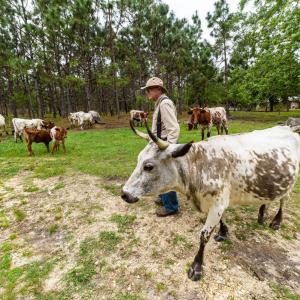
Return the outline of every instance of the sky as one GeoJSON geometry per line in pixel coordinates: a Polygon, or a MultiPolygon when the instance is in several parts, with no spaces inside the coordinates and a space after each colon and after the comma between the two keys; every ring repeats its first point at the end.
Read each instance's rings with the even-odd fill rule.
{"type": "MultiPolygon", "coordinates": [[[[210,31],[207,27],[207,23],[206,18],[208,12],[214,12],[214,4],[215,0],[162,0],[162,2],[169,4],[170,10],[174,11],[176,17],[181,18],[185,18],[190,21],[192,16],[195,12],[197,10],[200,18],[203,32],[202,37],[212,42],[212,38],[210,36],[210,31]]],[[[227,0],[228,5],[229,3],[230,12],[234,12],[238,9],[238,5],[240,0],[227,0]]]]}

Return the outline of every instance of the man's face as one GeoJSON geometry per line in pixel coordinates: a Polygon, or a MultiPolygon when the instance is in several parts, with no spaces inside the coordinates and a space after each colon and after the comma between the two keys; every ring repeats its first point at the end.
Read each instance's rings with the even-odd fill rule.
{"type": "Polygon", "coordinates": [[[161,96],[163,92],[162,92],[161,88],[157,87],[150,87],[152,88],[147,88],[146,91],[147,96],[149,100],[151,100],[155,101],[161,96]]]}

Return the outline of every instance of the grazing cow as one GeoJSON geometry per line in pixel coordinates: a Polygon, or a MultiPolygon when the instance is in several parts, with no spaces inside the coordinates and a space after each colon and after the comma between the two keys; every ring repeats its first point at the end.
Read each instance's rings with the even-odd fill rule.
{"type": "Polygon", "coordinates": [[[94,123],[93,115],[90,113],[84,113],[79,115],[79,121],[78,123],[81,129],[82,130],[86,128],[90,128],[94,123]]]}
{"type": "Polygon", "coordinates": [[[75,126],[79,124],[80,118],[83,114],[86,114],[82,111],[77,112],[71,113],[70,113],[68,118],[72,126],[75,126]]]}
{"type": "Polygon", "coordinates": [[[19,137],[22,142],[22,136],[25,128],[36,128],[40,130],[42,128],[43,124],[44,121],[41,119],[26,119],[14,118],[12,119],[14,134],[14,139],[17,144],[17,138],[19,137]]]}
{"type": "Polygon", "coordinates": [[[130,120],[134,122],[135,122],[136,127],[138,125],[142,126],[145,121],[147,121],[148,115],[149,114],[143,111],[137,110],[131,110],[130,113],[130,120]]]}
{"type": "Polygon", "coordinates": [[[41,130],[33,128],[24,128],[24,136],[27,143],[28,153],[29,151],[29,156],[32,156],[33,153],[32,148],[32,144],[33,142],[38,143],[44,143],[49,153],[49,143],[50,143],[52,139],[50,135],[50,130],[42,129],[41,130]]]}
{"type": "Polygon", "coordinates": [[[53,141],[52,155],[55,152],[53,151],[59,150],[59,145],[62,144],[63,149],[65,154],[66,154],[66,150],[64,141],[67,136],[67,132],[68,128],[59,127],[55,126],[50,131],[50,135],[53,141]]]}
{"type": "Polygon", "coordinates": [[[50,129],[54,127],[56,125],[51,121],[43,121],[42,128],[45,129],[50,129]]]}
{"type": "Polygon", "coordinates": [[[90,113],[92,115],[93,119],[93,123],[95,123],[100,124],[100,120],[101,122],[100,117],[100,116],[98,112],[94,111],[90,111],[87,113],[90,113]]]}
{"type": "Polygon", "coordinates": [[[279,229],[282,217],[282,208],[284,201],[292,191],[298,174],[300,155],[300,136],[287,126],[278,126],[263,130],[258,130],[248,133],[226,136],[217,136],[198,143],[176,144],[170,144],[158,138],[151,132],[146,123],[148,135],[137,130],[131,125],[136,134],[151,142],[140,153],[138,157],[137,166],[123,188],[122,198],[129,203],[134,203],[144,196],[153,196],[174,190],[186,194],[188,198],[192,200],[198,209],[208,213],[205,224],[200,233],[200,247],[187,276],[193,280],[199,280],[202,274],[202,269],[204,249],[215,227],[220,223],[219,233],[214,237],[217,242],[225,239],[228,229],[221,217],[228,206],[239,205],[245,205],[257,203],[261,205],[258,220],[261,224],[265,219],[265,205],[271,202],[280,202],[280,207],[276,215],[270,224],[273,229],[279,229]]]}
{"type": "Polygon", "coordinates": [[[227,123],[226,112],[224,108],[222,107],[207,108],[207,107],[203,108],[199,107],[195,107],[191,109],[190,108],[189,114],[192,114],[191,119],[189,125],[189,129],[190,131],[193,127],[194,129],[195,124],[199,124],[201,128],[202,140],[204,139],[204,131],[207,127],[207,137],[210,137],[211,129],[213,125],[215,125],[219,134],[223,133],[223,129],[225,129],[225,133],[228,134],[228,128],[227,123]]]}
{"type": "Polygon", "coordinates": [[[5,119],[0,113],[0,138],[2,135],[1,128],[4,132],[5,130],[6,135],[8,135],[8,133],[6,129],[5,120],[5,119]]]}

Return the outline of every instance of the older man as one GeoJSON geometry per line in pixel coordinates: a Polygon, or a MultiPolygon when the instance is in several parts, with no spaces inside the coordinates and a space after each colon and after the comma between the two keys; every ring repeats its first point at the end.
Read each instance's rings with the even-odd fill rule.
{"type": "MultiPolygon", "coordinates": [[[[169,142],[170,143],[176,143],[179,137],[180,129],[177,119],[177,115],[176,108],[172,100],[170,100],[166,94],[167,92],[166,88],[164,87],[163,82],[160,78],[156,77],[152,77],[147,81],[146,85],[140,89],[145,89],[148,99],[155,102],[155,110],[153,116],[152,128],[152,132],[160,138],[169,142]]],[[[172,191],[165,194],[160,195],[160,199],[155,200],[156,204],[160,205],[156,211],[157,216],[162,217],[172,215],[178,213],[178,201],[177,196],[175,191],[172,191]]]]}

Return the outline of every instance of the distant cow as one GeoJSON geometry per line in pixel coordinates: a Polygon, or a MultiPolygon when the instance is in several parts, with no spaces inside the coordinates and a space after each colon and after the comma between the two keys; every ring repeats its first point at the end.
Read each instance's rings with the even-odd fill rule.
{"type": "Polygon", "coordinates": [[[29,156],[32,156],[33,153],[32,148],[32,144],[33,142],[38,143],[44,143],[46,147],[48,152],[49,152],[49,143],[50,143],[52,139],[50,135],[50,130],[44,129],[38,130],[40,129],[30,128],[24,128],[24,136],[27,143],[28,153],[29,151],[29,156]]]}
{"type": "Polygon", "coordinates": [[[280,202],[279,210],[270,224],[271,228],[278,230],[282,219],[282,209],[284,200],[288,199],[296,182],[299,169],[300,155],[300,136],[294,133],[294,129],[287,126],[278,126],[263,130],[258,130],[243,134],[213,137],[204,142],[181,144],[171,144],[156,137],[150,130],[146,124],[148,135],[135,129],[131,124],[132,128],[136,134],[151,142],[139,153],[136,167],[122,189],[122,198],[129,203],[134,203],[144,196],[153,197],[174,190],[183,193],[192,201],[199,210],[207,213],[206,221],[200,232],[200,247],[188,272],[188,277],[193,280],[199,280],[203,274],[203,264],[205,247],[215,227],[220,224],[219,232],[215,237],[215,241],[223,241],[227,238],[228,229],[222,217],[227,208],[237,205],[245,205],[256,204],[260,205],[258,222],[262,224],[265,220],[266,204],[280,202]]]}
{"type": "Polygon", "coordinates": [[[96,111],[90,111],[87,113],[90,113],[92,115],[93,119],[93,123],[95,123],[99,124],[100,122],[100,116],[98,112],[96,111]]]}
{"type": "Polygon", "coordinates": [[[147,121],[148,115],[149,114],[143,111],[137,110],[131,110],[130,113],[130,120],[134,122],[135,126],[139,126],[138,125],[142,126],[145,121],[147,121]]]}
{"type": "Polygon", "coordinates": [[[80,126],[81,130],[88,128],[90,128],[94,123],[94,118],[92,114],[90,113],[84,113],[79,115],[79,121],[78,125],[80,126]]]}
{"type": "Polygon", "coordinates": [[[55,124],[51,121],[43,121],[42,128],[45,129],[49,129],[49,130],[55,126],[55,124]]]}
{"type": "Polygon", "coordinates": [[[0,113],[0,137],[2,134],[2,130],[5,131],[6,135],[8,135],[8,133],[6,129],[5,120],[4,115],[3,117],[0,113]]]}
{"type": "Polygon", "coordinates": [[[67,128],[60,127],[54,126],[50,131],[50,135],[53,141],[53,147],[51,152],[53,155],[54,151],[59,150],[59,145],[62,144],[63,149],[65,154],[66,154],[66,150],[64,141],[67,136],[67,128]]]}
{"type": "Polygon", "coordinates": [[[85,112],[81,111],[78,112],[70,113],[68,118],[71,124],[71,125],[75,126],[78,125],[80,120],[80,115],[81,117],[84,113],[85,115],[85,112]]]}
{"type": "Polygon", "coordinates": [[[225,133],[228,134],[228,129],[226,113],[225,109],[222,107],[207,108],[207,107],[203,108],[199,107],[195,107],[191,109],[190,108],[189,114],[192,114],[191,119],[189,125],[189,129],[190,131],[193,127],[194,129],[195,124],[199,124],[201,128],[202,141],[204,138],[204,130],[207,129],[207,137],[210,137],[211,129],[213,125],[215,125],[219,134],[223,133],[223,129],[225,129],[225,133]]]}
{"type": "Polygon", "coordinates": [[[41,119],[28,119],[14,118],[12,119],[14,134],[14,139],[17,144],[17,138],[19,137],[21,140],[22,142],[22,136],[25,128],[32,128],[41,129],[44,121],[41,119]]]}

